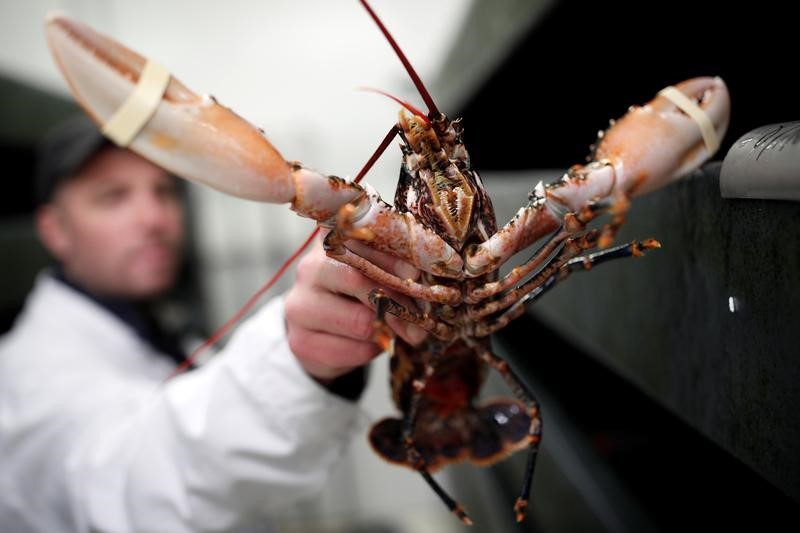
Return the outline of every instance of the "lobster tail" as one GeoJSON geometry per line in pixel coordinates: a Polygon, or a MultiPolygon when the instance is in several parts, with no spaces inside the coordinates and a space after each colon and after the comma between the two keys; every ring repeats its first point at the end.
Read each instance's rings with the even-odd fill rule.
{"type": "MultiPolygon", "coordinates": [[[[423,460],[427,470],[433,472],[449,464],[466,460],[481,466],[489,466],[528,446],[531,420],[523,404],[512,400],[498,400],[481,407],[470,406],[452,416],[442,417],[432,410],[420,410],[413,436],[413,445],[423,460]]],[[[370,443],[376,452],[385,460],[412,468],[416,465],[409,463],[407,450],[403,436],[403,420],[396,418],[386,418],[374,425],[369,434],[370,443]]]]}

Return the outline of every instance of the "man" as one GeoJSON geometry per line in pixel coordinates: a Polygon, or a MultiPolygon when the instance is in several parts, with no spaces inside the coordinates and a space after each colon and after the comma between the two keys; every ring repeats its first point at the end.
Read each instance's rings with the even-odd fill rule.
{"type": "MultiPolygon", "coordinates": [[[[174,284],[184,235],[183,213],[171,175],[136,155],[107,143],[87,119],[77,119],[58,131],[45,146],[39,176],[41,205],[36,216],[38,234],[60,265],[54,272],[42,273],[12,331],[0,341],[0,530],[5,531],[230,531],[260,518],[320,485],[352,433],[357,413],[353,402],[363,389],[363,366],[380,351],[371,341],[373,313],[367,306],[367,295],[376,285],[359,273],[325,257],[319,245],[299,263],[296,283],[283,300],[278,297],[241,326],[221,353],[200,368],[165,382],[175,369],[180,350],[149,316],[145,305],[174,284]]],[[[415,270],[401,261],[359,248],[371,260],[404,276],[413,278],[415,270]]],[[[411,343],[423,337],[419,329],[393,320],[391,327],[411,343]]]]}

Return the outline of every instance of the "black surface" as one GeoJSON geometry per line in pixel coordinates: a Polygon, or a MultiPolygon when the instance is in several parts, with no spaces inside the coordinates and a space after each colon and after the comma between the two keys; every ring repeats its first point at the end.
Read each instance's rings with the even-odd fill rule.
{"type": "MultiPolygon", "coordinates": [[[[618,531],[673,530],[692,523],[713,527],[744,525],[769,532],[780,520],[800,517],[798,486],[800,479],[800,389],[799,350],[794,326],[800,322],[800,237],[797,232],[800,202],[722,200],[718,187],[719,163],[713,163],[691,176],[662,190],[636,199],[617,243],[654,236],[664,245],[640,259],[620,260],[568,278],[530,308],[530,319],[499,334],[500,344],[543,402],[544,429],[543,455],[535,481],[534,523],[543,531],[618,531]],[[604,527],[590,499],[599,491],[612,510],[609,516],[629,520],[635,498],[638,517],[628,521],[625,528],[604,527]],[[563,433],[577,451],[565,452],[564,440],[553,439],[555,432],[563,433]],[[588,447],[592,458],[576,462],[573,458],[588,447]],[[625,486],[619,497],[606,488],[625,486]]],[[[501,222],[524,203],[525,193],[540,179],[558,177],[558,172],[483,173],[501,222]]],[[[516,492],[523,466],[515,457],[504,481],[507,491],[516,492]]],[[[529,254],[522,254],[505,265],[506,270],[529,254]]]]}
{"type": "Polygon", "coordinates": [[[32,213],[34,206],[35,190],[33,176],[35,159],[34,148],[30,146],[0,143],[0,158],[3,162],[3,174],[4,178],[3,192],[0,196],[0,220],[11,216],[32,213]]]}
{"type": "Polygon", "coordinates": [[[64,118],[77,111],[77,106],[63,97],[37,89],[23,83],[0,76],[0,160],[2,164],[2,193],[0,197],[0,254],[3,258],[2,276],[0,280],[0,335],[8,330],[21,308],[27,291],[33,284],[37,271],[51,263],[49,256],[38,241],[34,229],[33,217],[35,193],[34,169],[36,144],[50,128],[64,118]]]}
{"type": "Polygon", "coordinates": [[[662,87],[696,76],[721,76],[729,86],[733,109],[729,133],[720,150],[723,155],[735,139],[757,126],[800,118],[800,108],[793,79],[796,68],[796,18],[788,14],[791,3],[729,3],[680,0],[665,3],[561,0],[546,14],[511,55],[457,114],[464,118],[465,138],[475,169],[565,168],[583,161],[598,130],[606,128],[609,119],[622,116],[630,105],[647,103],[662,87]]]}
{"type": "Polygon", "coordinates": [[[3,163],[2,175],[4,179],[0,196],[0,222],[7,217],[31,213],[34,206],[34,165],[36,145],[49,129],[67,117],[79,112],[77,105],[70,99],[38,89],[0,75],[0,157],[3,163]]]}
{"type": "Polygon", "coordinates": [[[636,200],[618,242],[645,237],[657,237],[664,246],[637,260],[621,261],[574,275],[554,289],[531,310],[558,331],[613,368],[647,395],[658,401],[800,502],[800,426],[797,415],[800,410],[800,349],[794,329],[800,322],[800,237],[797,232],[800,203],[769,201],[724,200],[718,195],[718,163],[708,169],[663,190],[636,200]]]}
{"type": "MultiPolygon", "coordinates": [[[[573,429],[570,435],[590,450],[586,463],[601,462],[625,489],[632,502],[611,500],[611,505],[622,506],[613,511],[624,517],[633,506],[646,514],[647,529],[659,531],[708,530],[713,531],[750,529],[757,531],[793,531],[800,527],[800,506],[754,472],[659,404],[643,395],[639,389],[594,358],[584,353],[529,315],[513,323],[497,336],[499,347],[519,373],[538,385],[529,388],[545,398],[542,403],[544,426],[543,445],[549,455],[564,453],[547,441],[561,420],[554,421],[547,413],[558,409],[573,429]]],[[[568,531],[576,509],[567,496],[551,497],[552,487],[535,481],[529,530],[568,531]]],[[[596,517],[592,520],[584,516],[580,527],[593,531],[613,530],[596,517]]],[[[518,469],[508,475],[506,481],[513,490],[521,473],[518,469]]],[[[620,531],[639,531],[643,529],[621,527],[620,531]]],[[[591,489],[576,487],[577,492],[591,489]]]]}

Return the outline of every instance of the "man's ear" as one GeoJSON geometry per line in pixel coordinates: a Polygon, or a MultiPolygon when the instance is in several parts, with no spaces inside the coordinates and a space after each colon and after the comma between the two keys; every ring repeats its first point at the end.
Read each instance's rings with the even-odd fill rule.
{"type": "Polygon", "coordinates": [[[69,247],[69,239],[64,226],[63,215],[59,210],[59,206],[49,203],[38,208],[35,215],[36,228],[40,238],[45,247],[56,259],[63,261],[66,257],[69,247]]]}

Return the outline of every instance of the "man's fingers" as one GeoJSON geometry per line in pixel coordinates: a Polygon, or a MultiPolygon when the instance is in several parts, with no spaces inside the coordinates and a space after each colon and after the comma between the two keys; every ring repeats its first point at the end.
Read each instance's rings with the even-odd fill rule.
{"type": "MultiPolygon", "coordinates": [[[[361,341],[373,341],[373,325],[376,319],[375,311],[353,300],[331,293],[323,291],[310,291],[305,297],[313,299],[313,306],[293,299],[287,299],[285,312],[288,321],[310,330],[323,332],[361,341]]],[[[386,315],[387,322],[393,331],[412,345],[418,344],[426,335],[425,331],[392,315],[386,315]]]]}
{"type": "Polygon", "coordinates": [[[285,302],[285,310],[287,321],[312,331],[324,332],[361,341],[370,340],[372,336],[372,324],[374,320],[374,312],[357,302],[329,292],[310,290],[302,296],[309,301],[301,301],[295,298],[289,299],[285,302]]]}
{"type": "Polygon", "coordinates": [[[393,331],[411,345],[419,344],[427,335],[426,331],[413,324],[407,322],[391,314],[386,314],[386,322],[393,331]]]}
{"type": "Polygon", "coordinates": [[[345,242],[346,247],[355,253],[386,271],[395,275],[403,279],[411,279],[415,280],[419,277],[420,271],[412,265],[405,261],[394,256],[377,251],[355,240],[349,240],[345,242]]]}
{"type": "MultiPolygon", "coordinates": [[[[380,284],[368,278],[356,269],[328,257],[319,242],[298,264],[295,283],[286,295],[284,306],[289,346],[306,372],[318,379],[332,379],[368,362],[380,352],[379,346],[374,342],[376,314],[368,295],[374,290],[382,288],[380,284]]],[[[369,249],[358,243],[354,243],[353,250],[379,267],[404,279],[417,278],[420,273],[402,260],[369,249]]],[[[423,330],[388,314],[385,321],[397,335],[411,344],[417,344],[426,334],[423,330]]],[[[384,288],[386,294],[412,310],[417,308],[411,298],[384,288]]]]}
{"type": "MultiPolygon", "coordinates": [[[[314,267],[314,284],[317,288],[352,297],[369,306],[368,294],[379,285],[364,276],[357,270],[334,259],[325,256],[320,259],[322,264],[314,267]]],[[[298,275],[302,274],[298,270],[298,275]]]]}
{"type": "MultiPolygon", "coordinates": [[[[366,331],[371,332],[372,324],[376,317],[373,304],[369,300],[369,294],[374,290],[382,287],[376,282],[366,277],[359,271],[332,258],[327,257],[321,246],[316,246],[298,265],[297,274],[298,286],[305,288],[300,292],[303,302],[296,301],[297,307],[303,307],[302,316],[292,316],[307,328],[342,335],[361,340],[366,340],[366,331]],[[319,312],[324,306],[336,303],[327,298],[321,301],[310,302],[306,299],[318,299],[322,293],[328,296],[341,295],[344,300],[351,297],[364,304],[365,308],[361,310],[349,305],[341,309],[335,322],[330,317],[319,312]]],[[[392,315],[386,315],[387,324],[402,338],[415,346],[427,335],[425,331],[392,315]]],[[[383,269],[397,263],[397,259],[370,249],[363,245],[354,241],[347,241],[356,244],[355,248],[380,264],[383,269]]],[[[387,295],[413,311],[417,306],[411,297],[383,288],[387,295]]]]}
{"type": "MultiPolygon", "coordinates": [[[[382,287],[378,283],[365,276],[359,271],[332,258],[325,256],[319,259],[323,264],[316,266],[312,266],[315,278],[314,284],[323,289],[355,298],[368,306],[373,307],[369,300],[369,292],[382,287]]],[[[416,309],[416,305],[410,297],[386,288],[382,288],[388,295],[411,310],[416,309]]],[[[298,265],[298,277],[305,274],[299,269],[304,265],[298,265]]]]}
{"type": "Polygon", "coordinates": [[[294,326],[289,326],[287,335],[290,348],[307,371],[311,374],[321,378],[335,377],[343,374],[354,368],[368,363],[382,350],[375,344],[368,341],[360,341],[294,326]]]}

